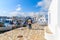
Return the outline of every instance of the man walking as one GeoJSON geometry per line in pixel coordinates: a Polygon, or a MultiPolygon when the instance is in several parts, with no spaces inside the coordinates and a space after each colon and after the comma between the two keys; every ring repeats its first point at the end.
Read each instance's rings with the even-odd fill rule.
{"type": "Polygon", "coordinates": [[[30,19],[28,19],[28,26],[30,30],[32,27],[32,20],[30,19]]]}

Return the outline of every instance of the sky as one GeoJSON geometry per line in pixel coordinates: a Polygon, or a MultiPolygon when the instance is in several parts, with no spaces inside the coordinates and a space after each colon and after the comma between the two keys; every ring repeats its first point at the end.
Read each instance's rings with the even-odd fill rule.
{"type": "MultiPolygon", "coordinates": [[[[44,4],[45,1],[42,0],[0,0],[0,16],[9,16],[10,15],[10,16],[19,15],[21,14],[21,15],[25,15],[26,14],[26,15],[29,15],[29,12],[31,14],[32,13],[33,14],[33,13],[38,13],[38,12],[43,9],[43,6],[45,5],[46,6],[46,4],[44,4]]],[[[48,5],[48,4],[47,5],[48,5]]]]}

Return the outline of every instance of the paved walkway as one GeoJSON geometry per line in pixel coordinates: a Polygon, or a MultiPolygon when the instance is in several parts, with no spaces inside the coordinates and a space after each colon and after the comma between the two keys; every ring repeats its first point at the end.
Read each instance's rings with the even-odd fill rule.
{"type": "Polygon", "coordinates": [[[1,34],[0,35],[0,40],[45,40],[44,35],[45,37],[44,32],[45,34],[45,29],[43,30],[35,30],[34,31],[35,27],[41,27],[37,24],[33,24],[32,26],[34,29],[28,29],[27,27],[23,28],[22,26],[22,29],[18,28],[19,29],[15,29],[11,31],[1,34]]]}

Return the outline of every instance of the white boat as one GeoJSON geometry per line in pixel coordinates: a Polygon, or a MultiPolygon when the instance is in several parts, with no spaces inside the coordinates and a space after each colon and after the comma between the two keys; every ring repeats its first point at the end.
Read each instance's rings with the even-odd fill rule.
{"type": "Polygon", "coordinates": [[[10,24],[10,23],[12,19],[7,19],[2,23],[4,23],[2,28],[0,25],[0,31],[2,31],[11,30],[12,28],[12,24],[10,24]]]}

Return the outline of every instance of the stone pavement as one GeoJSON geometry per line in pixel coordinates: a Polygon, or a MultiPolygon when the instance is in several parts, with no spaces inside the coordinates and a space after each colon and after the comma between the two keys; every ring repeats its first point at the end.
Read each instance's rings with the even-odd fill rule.
{"type": "MultiPolygon", "coordinates": [[[[45,29],[43,30],[39,30],[29,29],[26,27],[22,27],[21,29],[19,28],[13,30],[8,32],[6,32],[2,34],[0,34],[0,40],[47,40],[45,39],[45,35],[44,32],[45,34],[45,29]]],[[[38,26],[38,24],[33,24],[32,26],[33,28],[38,26]]]]}

